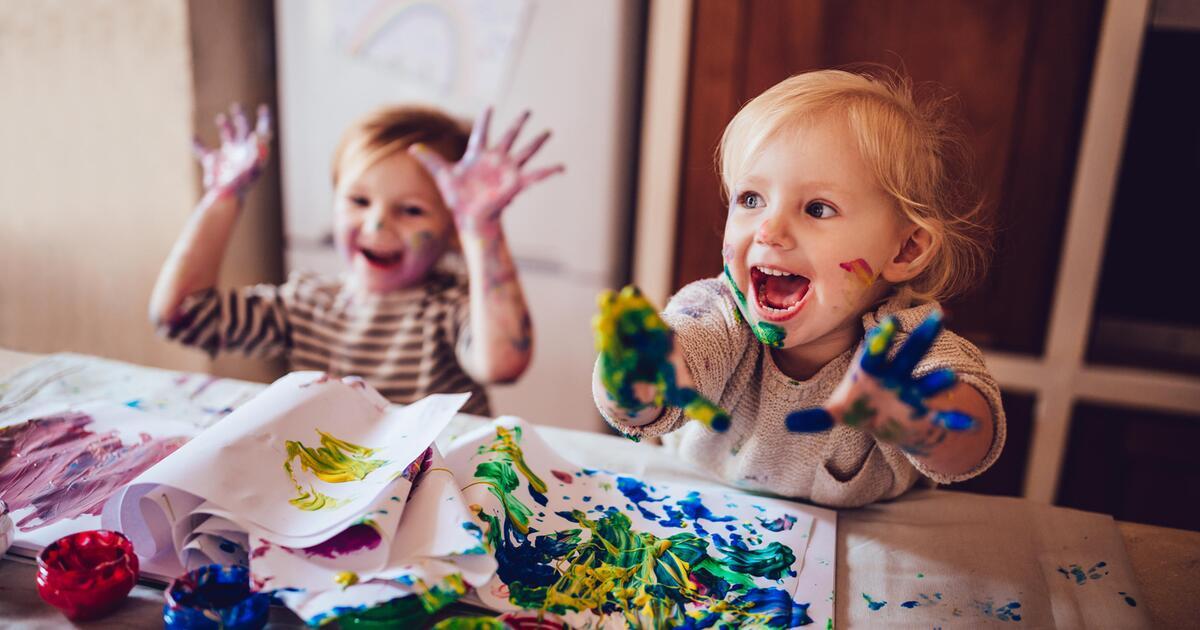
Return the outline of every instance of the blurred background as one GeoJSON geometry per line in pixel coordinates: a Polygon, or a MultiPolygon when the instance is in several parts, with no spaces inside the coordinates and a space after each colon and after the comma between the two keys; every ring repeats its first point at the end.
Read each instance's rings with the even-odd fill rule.
{"type": "Polygon", "coordinates": [[[523,194],[504,217],[533,315],[537,338],[533,367],[518,385],[493,389],[493,411],[565,427],[604,430],[591,402],[591,316],[598,291],[635,281],[658,303],[688,281],[718,274],[724,211],[712,156],[723,128],[743,102],[792,73],[863,62],[883,63],[954,94],[975,152],[977,183],[994,205],[998,225],[995,262],[977,290],[946,305],[951,328],[983,347],[1005,394],[1009,442],[996,467],[955,489],[1018,496],[1111,514],[1120,519],[1200,530],[1200,476],[1194,449],[1200,442],[1200,326],[1191,273],[1200,168],[1200,0],[605,0],[41,0],[0,2],[0,348],[39,353],[78,352],[160,367],[269,382],[284,368],[231,357],[209,358],[158,340],[146,319],[148,295],[161,264],[200,194],[199,171],[189,149],[193,134],[215,143],[213,116],[234,101],[269,104],[278,112],[276,154],[250,197],[222,269],[222,285],[280,281],[292,269],[340,270],[330,239],[333,195],[328,168],[336,140],[352,119],[381,104],[401,101],[433,104],[468,119],[493,102],[502,125],[526,107],[555,134],[536,161],[567,164],[567,173],[523,194]]]}

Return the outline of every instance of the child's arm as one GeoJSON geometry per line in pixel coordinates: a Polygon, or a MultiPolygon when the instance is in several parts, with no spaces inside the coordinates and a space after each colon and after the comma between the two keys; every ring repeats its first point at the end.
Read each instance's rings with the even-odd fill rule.
{"type": "Polygon", "coordinates": [[[649,424],[660,416],[665,405],[680,406],[686,415],[718,431],[727,431],[730,421],[728,414],[696,391],[691,375],[674,343],[674,333],[661,318],[651,303],[634,287],[628,285],[618,294],[608,291],[601,295],[599,301],[600,312],[594,320],[596,343],[599,354],[593,380],[594,397],[606,417],[620,423],[635,426],[649,424]]]}
{"type": "Polygon", "coordinates": [[[415,145],[409,150],[430,172],[454,218],[468,269],[469,283],[470,317],[467,331],[460,343],[459,355],[464,369],[477,383],[514,382],[527,368],[532,356],[533,331],[529,314],[517,273],[500,221],[502,210],[526,187],[564,170],[562,164],[522,173],[523,168],[550,136],[545,131],[520,151],[513,152],[514,141],[530,114],[526,111],[496,146],[487,147],[487,136],[491,113],[490,107],[476,122],[463,158],[457,164],[449,164],[436,153],[420,145],[415,145]]]}
{"type": "Polygon", "coordinates": [[[958,382],[953,370],[943,369],[915,379],[912,374],[917,363],[925,356],[941,328],[941,314],[936,312],[916,328],[891,360],[888,355],[896,329],[896,320],[888,318],[868,334],[851,368],[825,407],[794,412],[787,417],[788,430],[799,432],[822,431],[840,422],[870,433],[883,442],[893,444],[920,461],[930,471],[950,478],[978,469],[990,450],[995,430],[993,413],[984,396],[972,386],[958,382]]]}
{"type": "Polygon", "coordinates": [[[255,129],[251,131],[239,105],[231,107],[231,116],[218,115],[217,124],[221,139],[221,146],[214,150],[207,149],[196,140],[195,150],[202,167],[205,192],[161,269],[150,300],[150,319],[158,329],[167,326],[176,316],[180,305],[186,297],[216,285],[223,256],[240,210],[242,198],[259,176],[269,154],[270,133],[270,115],[266,106],[260,106],[255,129]]]}

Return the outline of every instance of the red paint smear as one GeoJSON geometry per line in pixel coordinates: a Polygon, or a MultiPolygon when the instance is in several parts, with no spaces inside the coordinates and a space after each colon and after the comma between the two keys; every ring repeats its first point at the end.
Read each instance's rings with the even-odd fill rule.
{"type": "Polygon", "coordinates": [[[568,473],[552,469],[551,472],[554,477],[565,484],[572,484],[573,480],[572,476],[568,473]]]}
{"type": "Polygon", "coordinates": [[[13,511],[31,507],[35,510],[16,524],[23,531],[29,531],[60,521],[86,514],[99,515],[106,499],[147,469],[186,443],[187,437],[155,438],[143,433],[139,442],[128,445],[122,443],[116,431],[98,434],[84,428],[93,421],[89,415],[69,411],[60,415],[32,420],[0,430],[0,495],[13,511]]]}
{"type": "Polygon", "coordinates": [[[381,537],[374,527],[364,524],[357,524],[348,528],[332,538],[319,544],[301,549],[308,556],[322,556],[330,559],[366,550],[372,550],[379,546],[381,537]]]}

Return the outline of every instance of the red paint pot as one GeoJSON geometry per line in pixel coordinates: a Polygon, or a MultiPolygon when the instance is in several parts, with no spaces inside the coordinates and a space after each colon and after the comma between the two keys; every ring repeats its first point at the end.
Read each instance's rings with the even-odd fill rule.
{"type": "Polygon", "coordinates": [[[122,603],[136,582],[138,575],[138,561],[130,541],[117,531],[91,530],[66,536],[49,545],[38,555],[36,580],[38,593],[44,601],[61,610],[71,620],[83,620],[98,618],[110,612],[122,603]]]}
{"type": "Polygon", "coordinates": [[[521,612],[506,613],[499,616],[498,620],[511,630],[567,630],[568,626],[561,618],[554,614],[542,611],[519,611],[521,612]]]}

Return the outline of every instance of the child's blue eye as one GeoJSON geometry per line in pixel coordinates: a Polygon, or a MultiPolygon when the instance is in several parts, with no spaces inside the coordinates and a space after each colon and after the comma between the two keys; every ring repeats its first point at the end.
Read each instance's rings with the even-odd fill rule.
{"type": "Polygon", "coordinates": [[[752,192],[745,192],[740,194],[737,201],[743,207],[750,209],[755,209],[763,207],[764,203],[763,199],[758,193],[752,192]]]}
{"type": "Polygon", "coordinates": [[[368,207],[370,204],[369,200],[365,197],[361,196],[351,196],[349,199],[352,205],[359,207],[368,207]]]}
{"type": "Polygon", "coordinates": [[[837,210],[827,203],[818,201],[815,201],[808,204],[805,208],[806,213],[815,218],[823,219],[832,217],[838,214],[837,210]]]}

